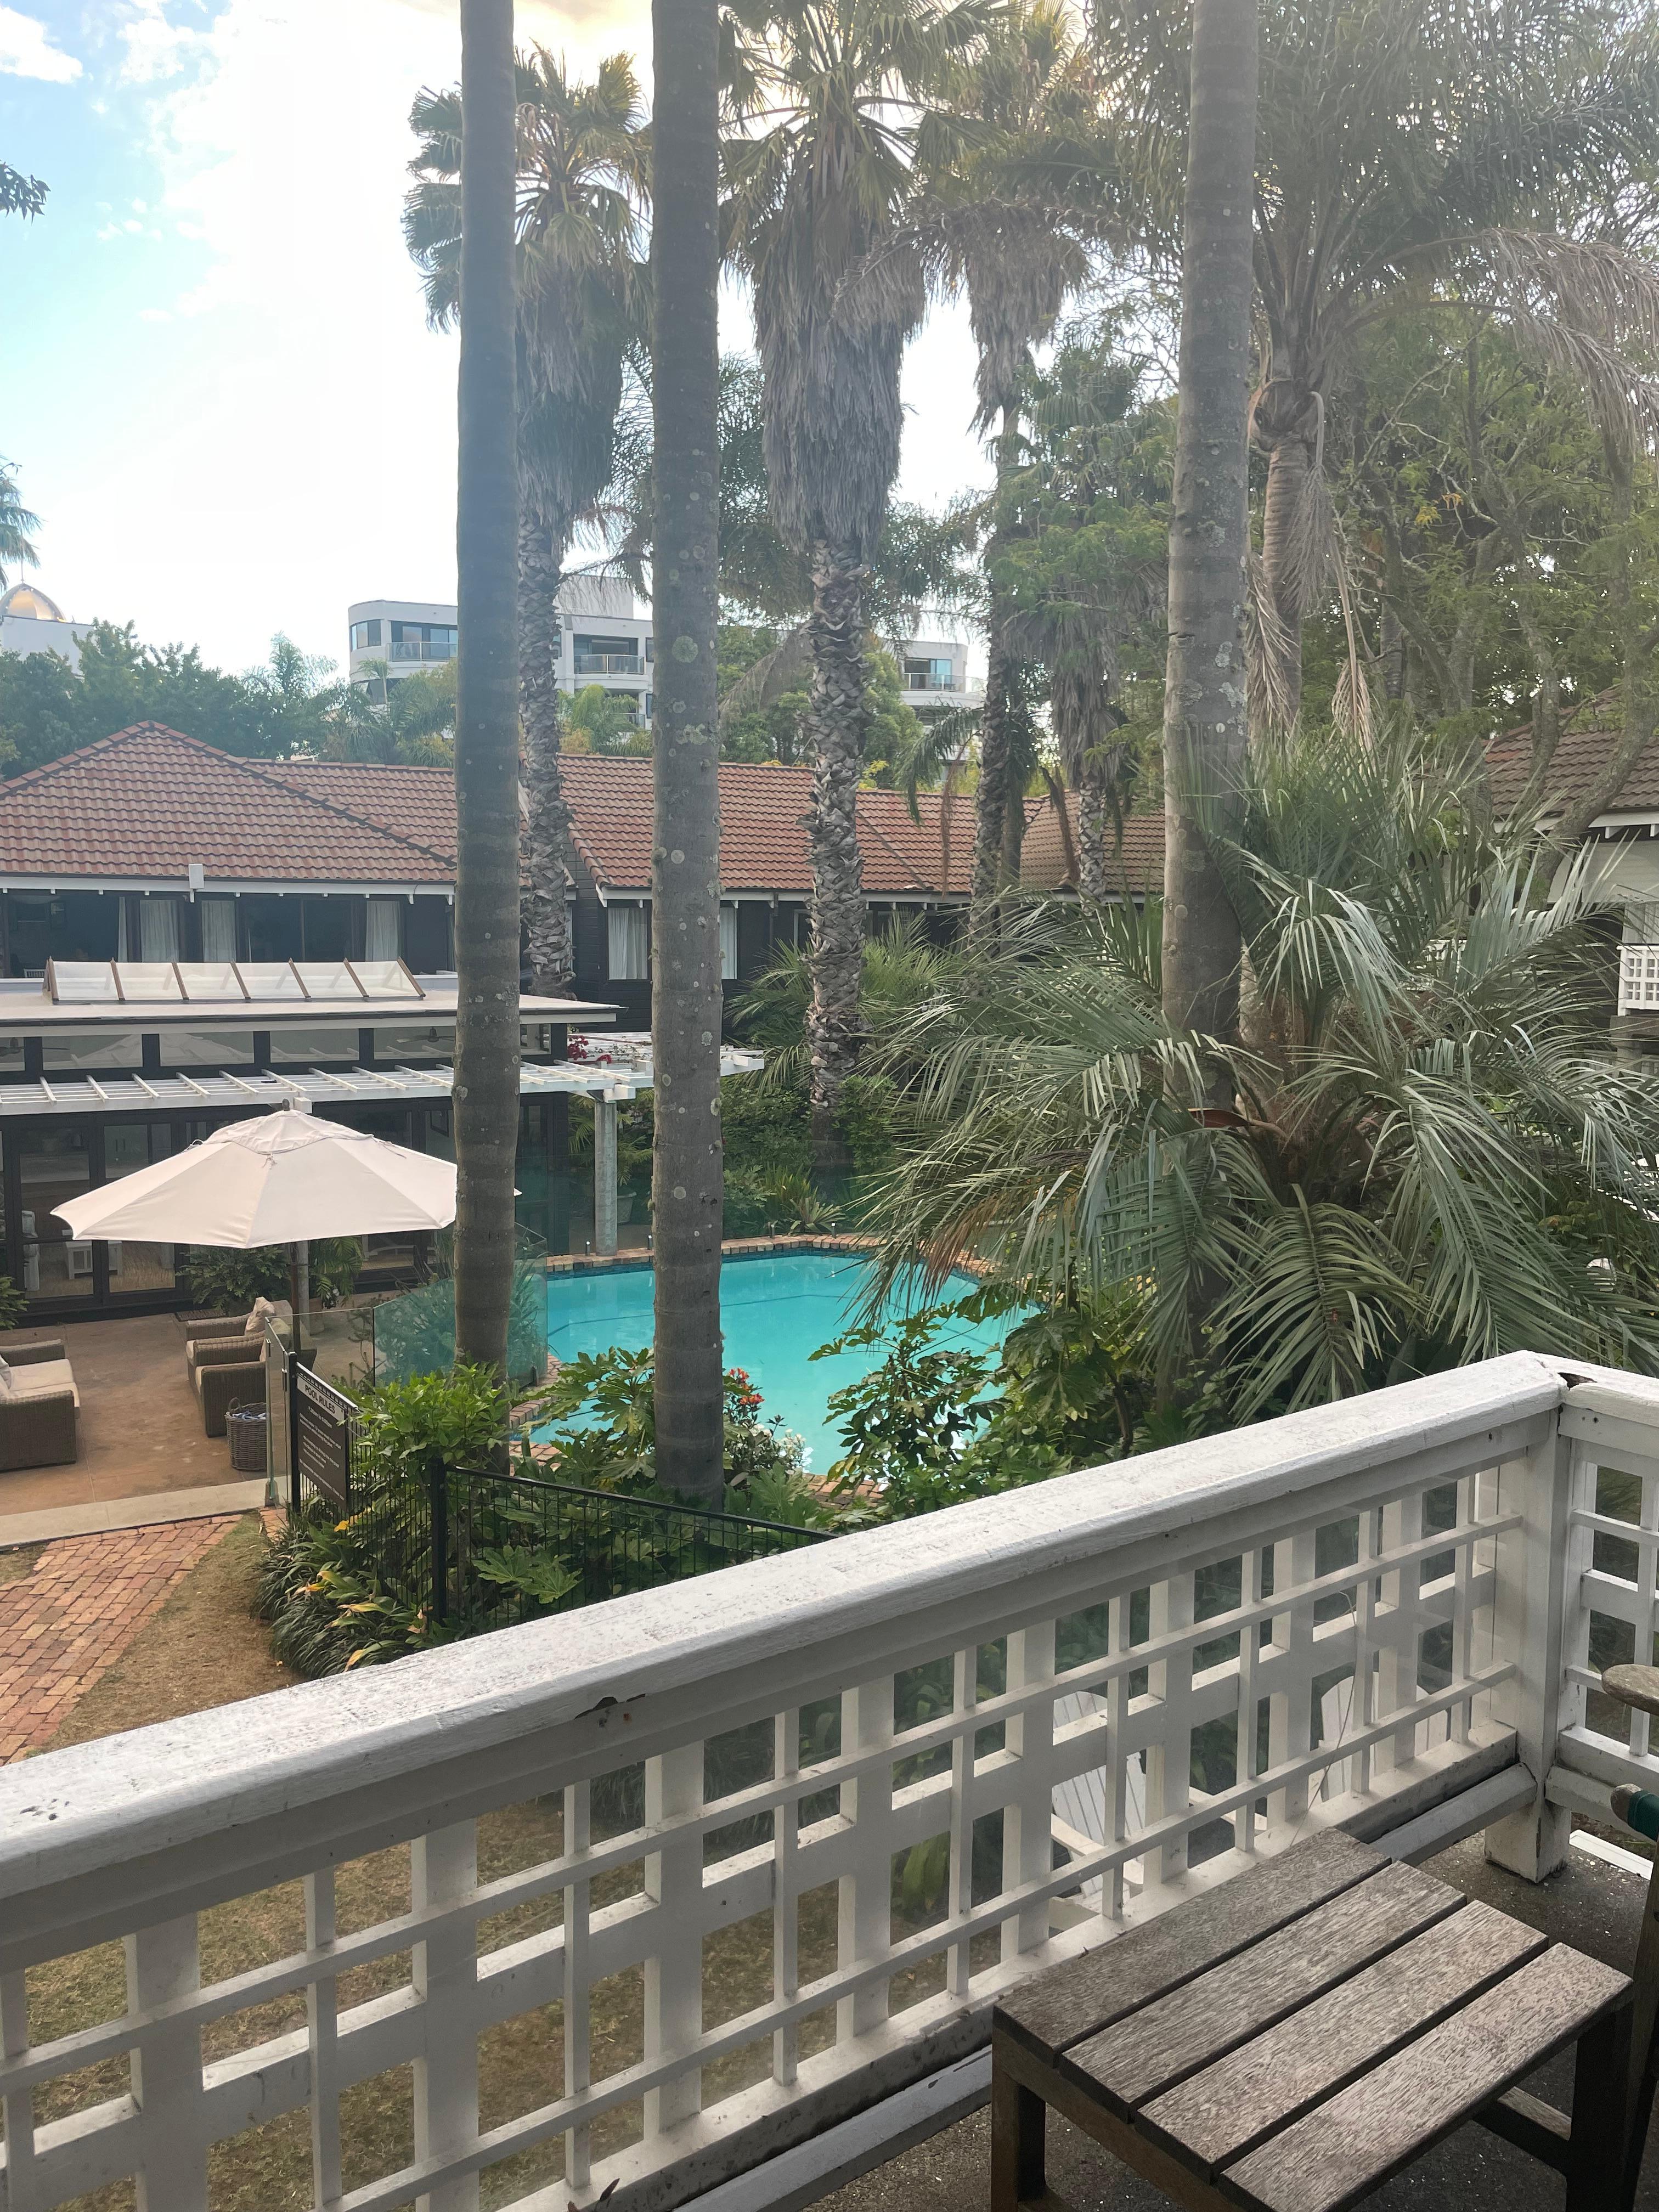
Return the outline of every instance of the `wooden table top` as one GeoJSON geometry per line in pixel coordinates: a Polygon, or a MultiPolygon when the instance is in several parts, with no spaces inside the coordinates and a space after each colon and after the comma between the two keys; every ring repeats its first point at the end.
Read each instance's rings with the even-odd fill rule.
{"type": "Polygon", "coordinates": [[[1267,2212],[1338,2212],[1579,2035],[1628,1994],[1629,1978],[1339,1832],[1324,1832],[1079,1959],[1036,1976],[996,2006],[993,2029],[1238,2204],[1267,2212]]]}

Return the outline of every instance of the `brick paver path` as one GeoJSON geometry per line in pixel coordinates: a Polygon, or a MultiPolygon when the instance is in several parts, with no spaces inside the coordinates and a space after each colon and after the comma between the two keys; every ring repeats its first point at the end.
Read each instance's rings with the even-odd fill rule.
{"type": "Polygon", "coordinates": [[[140,1626],[156,1611],[185,1574],[234,1526],[234,1516],[59,1540],[45,1547],[29,1576],[0,1587],[0,1763],[9,1763],[49,1742],[76,1701],[119,1656],[140,1626]]]}

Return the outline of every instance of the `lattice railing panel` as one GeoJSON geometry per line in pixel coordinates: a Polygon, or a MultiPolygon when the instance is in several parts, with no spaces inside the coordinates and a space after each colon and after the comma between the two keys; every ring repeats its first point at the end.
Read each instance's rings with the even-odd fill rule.
{"type": "Polygon", "coordinates": [[[1605,1780],[1630,1779],[1650,1789],[1659,1783],[1659,1765],[1647,1716],[1602,1696],[1598,1685],[1602,1669],[1618,1662],[1659,1662],[1659,1394],[1639,1394],[1593,1381],[1571,1391],[1560,1423],[1571,1451],[1569,1530],[1564,1559],[1565,1675],[1561,1717],[1564,1755],[1605,1780]]]}
{"type": "MultiPolygon", "coordinates": [[[[143,2212],[198,2212],[233,2195],[248,2131],[312,2203],[351,2212],[471,2212],[487,2173],[491,2201],[529,2203],[554,2181],[577,2203],[673,2166],[688,2196],[729,2170],[734,2136],[798,2107],[832,2117],[915,2070],[915,2051],[969,2045],[996,1990],[1292,1841],[1311,1824],[1359,1814],[1485,1753],[1512,1726],[1513,1642],[1500,1620],[1538,1418],[1439,1441],[1417,1422],[1392,1457],[1356,1445],[1328,1480],[1287,1480],[1282,1496],[1187,1483],[1162,1527],[1103,1506],[1099,1540],[1054,1530],[1049,1553],[1018,1552],[1021,1517],[1064,1502],[1003,1499],[1009,1564],[989,1537],[933,1604],[946,1540],[997,1521],[921,1524],[718,1577],[747,1636],[769,1609],[797,1623],[769,1663],[722,1664],[700,1692],[692,1641],[647,1695],[633,1692],[653,1639],[696,1619],[682,1591],[583,1613],[580,1632],[603,1643],[609,1622],[648,1624],[605,1698],[515,1738],[500,1769],[458,1729],[433,1727],[429,1792],[385,1802],[385,1834],[365,1838],[374,1802],[281,1833],[282,1870],[303,1882],[301,1946],[216,1980],[203,1977],[202,1910],[172,1910],[196,1881],[218,1916],[237,1910],[213,1834],[181,1845],[163,1919],[131,1923],[125,2008],[58,2040],[31,2039],[28,1983],[50,1988],[55,1960],[0,1972],[8,2212],[41,2212],[131,2174],[143,2212]],[[52,2083],[112,2061],[128,2070],[123,2092],[64,2119],[41,2117],[52,2083]],[[222,2058],[204,2051],[215,2024],[283,2000],[295,2025],[222,2058]],[[890,1558],[915,1554],[917,1579],[852,1626],[839,1613],[890,1558]],[[386,1866],[384,1911],[345,1844],[392,1841],[408,1836],[407,1875],[386,1866]]],[[[554,1621],[391,1671],[411,1684],[524,1653],[580,1650],[576,1626],[554,1621]]],[[[1659,1527],[1644,1494],[1648,1626],[1659,1527]]],[[[362,1701],[386,1692],[357,1679],[324,1688],[362,1701]]]]}

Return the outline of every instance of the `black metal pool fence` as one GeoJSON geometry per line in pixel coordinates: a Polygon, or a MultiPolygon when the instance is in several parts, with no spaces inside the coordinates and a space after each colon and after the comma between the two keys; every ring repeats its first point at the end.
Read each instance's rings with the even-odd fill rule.
{"type": "Polygon", "coordinates": [[[294,1379],[295,1437],[289,1500],[292,1512],[347,1524],[363,1566],[401,1603],[472,1632],[504,1626],[824,1541],[826,1531],[565,1484],[514,1469],[505,1472],[448,1468],[437,1452],[393,1477],[365,1468],[356,1405],[344,1395],[302,1370],[294,1379]]]}

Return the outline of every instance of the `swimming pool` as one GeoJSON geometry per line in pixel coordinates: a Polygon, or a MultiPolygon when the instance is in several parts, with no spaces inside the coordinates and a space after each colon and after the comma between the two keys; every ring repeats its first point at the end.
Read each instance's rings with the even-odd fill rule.
{"type": "MultiPolygon", "coordinates": [[[[825,1409],[829,1395],[881,1363],[877,1350],[848,1351],[815,1363],[810,1354],[850,1327],[870,1265],[855,1254],[806,1252],[726,1258],[721,1267],[721,1299],[726,1365],[744,1369],[763,1397],[763,1421],[778,1416],[804,1439],[808,1469],[821,1474],[841,1455],[841,1439],[825,1409]]],[[[652,1341],[653,1277],[648,1267],[553,1276],[549,1279],[549,1352],[562,1361],[618,1346],[632,1350],[652,1341]]],[[[979,1324],[953,1320],[936,1340],[963,1348],[996,1351],[1012,1322],[1006,1317],[979,1324]]],[[[939,1295],[943,1304],[974,1288],[970,1277],[954,1276],[939,1295]]]]}

